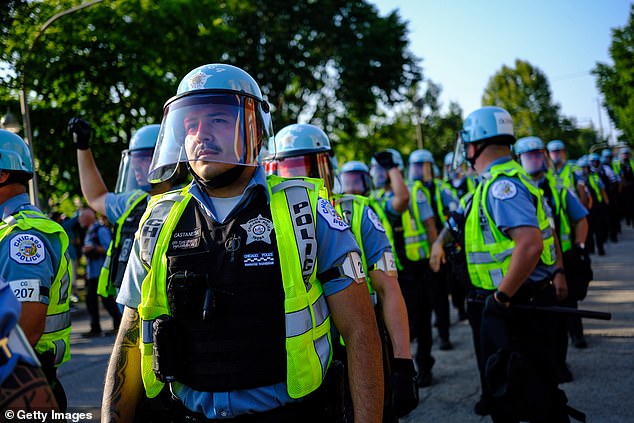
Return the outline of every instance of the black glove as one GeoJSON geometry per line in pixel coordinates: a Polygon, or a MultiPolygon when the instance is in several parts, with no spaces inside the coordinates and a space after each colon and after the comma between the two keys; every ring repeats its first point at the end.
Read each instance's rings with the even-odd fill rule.
{"type": "Polygon", "coordinates": [[[89,143],[91,132],[90,123],[80,118],[75,117],[71,118],[68,124],[68,131],[72,134],[73,138],[73,142],[78,150],[86,150],[90,148],[89,143]]]}
{"type": "Polygon", "coordinates": [[[418,385],[416,381],[416,371],[412,359],[394,358],[392,364],[392,373],[389,380],[388,387],[388,400],[394,413],[400,418],[408,414],[417,407],[419,400],[419,396],[418,385]]]}
{"type": "Polygon", "coordinates": [[[387,170],[397,167],[397,165],[394,161],[392,153],[388,151],[381,151],[383,152],[378,152],[373,155],[374,159],[378,162],[380,166],[387,170]]]}
{"type": "Polygon", "coordinates": [[[483,311],[484,316],[493,316],[498,317],[505,318],[510,316],[510,308],[506,305],[502,304],[495,299],[493,295],[489,295],[485,301],[485,305],[483,311]]]}

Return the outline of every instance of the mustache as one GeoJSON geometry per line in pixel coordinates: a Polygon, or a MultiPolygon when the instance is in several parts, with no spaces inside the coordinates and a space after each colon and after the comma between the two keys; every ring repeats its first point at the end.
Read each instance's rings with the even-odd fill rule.
{"type": "Polygon", "coordinates": [[[196,148],[195,152],[197,156],[202,155],[200,154],[206,153],[219,154],[223,152],[222,148],[218,145],[214,143],[210,143],[206,142],[201,144],[196,148]]]}

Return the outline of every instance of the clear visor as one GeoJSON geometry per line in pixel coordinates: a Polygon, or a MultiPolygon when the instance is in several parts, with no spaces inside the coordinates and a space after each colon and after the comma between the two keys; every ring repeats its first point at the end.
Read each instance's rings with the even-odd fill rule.
{"type": "Polygon", "coordinates": [[[376,189],[380,189],[384,188],[387,184],[388,180],[388,174],[386,170],[381,166],[377,164],[372,163],[370,169],[370,174],[373,184],[376,189]]]}
{"type": "Polygon", "coordinates": [[[128,192],[136,189],[140,189],[148,192],[150,189],[150,184],[148,180],[148,173],[152,159],[154,149],[149,148],[131,151],[127,150],[123,151],[120,164],[118,178],[115,190],[116,193],[128,192]]]}
{"type": "Polygon", "coordinates": [[[461,135],[459,133],[456,143],[454,151],[452,166],[452,169],[455,170],[459,169],[462,163],[466,163],[467,159],[466,154],[466,148],[461,135]]]}
{"type": "Polygon", "coordinates": [[[258,165],[258,155],[263,139],[267,140],[273,136],[270,114],[264,111],[260,102],[251,97],[232,93],[215,94],[203,93],[183,97],[175,100],[166,106],[154,156],[150,167],[149,176],[150,182],[160,182],[169,179],[174,173],[178,162],[207,162],[253,166],[258,165]]]}
{"type": "Polygon", "coordinates": [[[547,164],[545,152],[542,150],[535,150],[520,154],[520,162],[525,171],[530,175],[535,175],[539,173],[547,170],[547,164]]]}
{"type": "Polygon", "coordinates": [[[372,185],[370,177],[368,173],[360,171],[351,171],[349,172],[343,172],[340,176],[343,192],[347,194],[368,195],[372,189],[372,185]]]}
{"type": "Polygon", "coordinates": [[[333,176],[331,160],[328,152],[321,152],[321,153],[297,156],[279,159],[277,162],[277,174],[282,177],[297,177],[304,176],[314,178],[320,178],[324,180],[326,188],[331,192],[333,188],[333,176]]]}
{"type": "Polygon", "coordinates": [[[417,180],[427,182],[433,180],[433,168],[432,163],[410,163],[408,168],[409,172],[409,178],[412,182],[417,180]]]}

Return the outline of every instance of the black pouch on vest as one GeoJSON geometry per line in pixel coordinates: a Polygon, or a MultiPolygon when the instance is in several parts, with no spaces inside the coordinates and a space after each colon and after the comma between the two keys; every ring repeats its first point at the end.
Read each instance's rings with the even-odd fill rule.
{"type": "Polygon", "coordinates": [[[179,349],[180,343],[178,334],[179,332],[176,321],[167,315],[162,315],[155,319],[153,323],[153,370],[158,380],[165,383],[169,383],[175,381],[179,372],[179,349]]]}

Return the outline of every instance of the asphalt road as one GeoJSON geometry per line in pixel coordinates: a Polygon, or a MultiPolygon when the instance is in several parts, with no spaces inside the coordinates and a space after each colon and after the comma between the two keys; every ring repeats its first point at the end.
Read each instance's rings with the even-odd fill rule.
{"type": "MultiPolygon", "coordinates": [[[[570,405],[585,412],[588,422],[634,422],[634,320],[634,229],[624,228],[619,243],[606,245],[607,255],[603,257],[592,256],[595,279],[581,308],[610,312],[613,316],[611,321],[583,320],[589,348],[581,350],[570,347],[568,361],[575,380],[562,386],[568,396],[570,405]]],[[[490,421],[489,417],[479,417],[471,411],[479,396],[479,384],[469,325],[465,322],[458,322],[454,312],[451,338],[455,348],[450,351],[440,351],[435,344],[433,353],[436,359],[433,386],[420,390],[421,401],[417,409],[400,421],[409,423],[420,422],[475,422],[490,421]]],[[[94,421],[98,421],[106,367],[115,336],[85,339],[80,334],[89,330],[87,314],[80,310],[73,315],[72,360],[60,367],[59,374],[68,396],[70,411],[93,413],[94,421]]],[[[112,324],[108,315],[102,313],[102,327],[109,330],[112,324]]]]}

